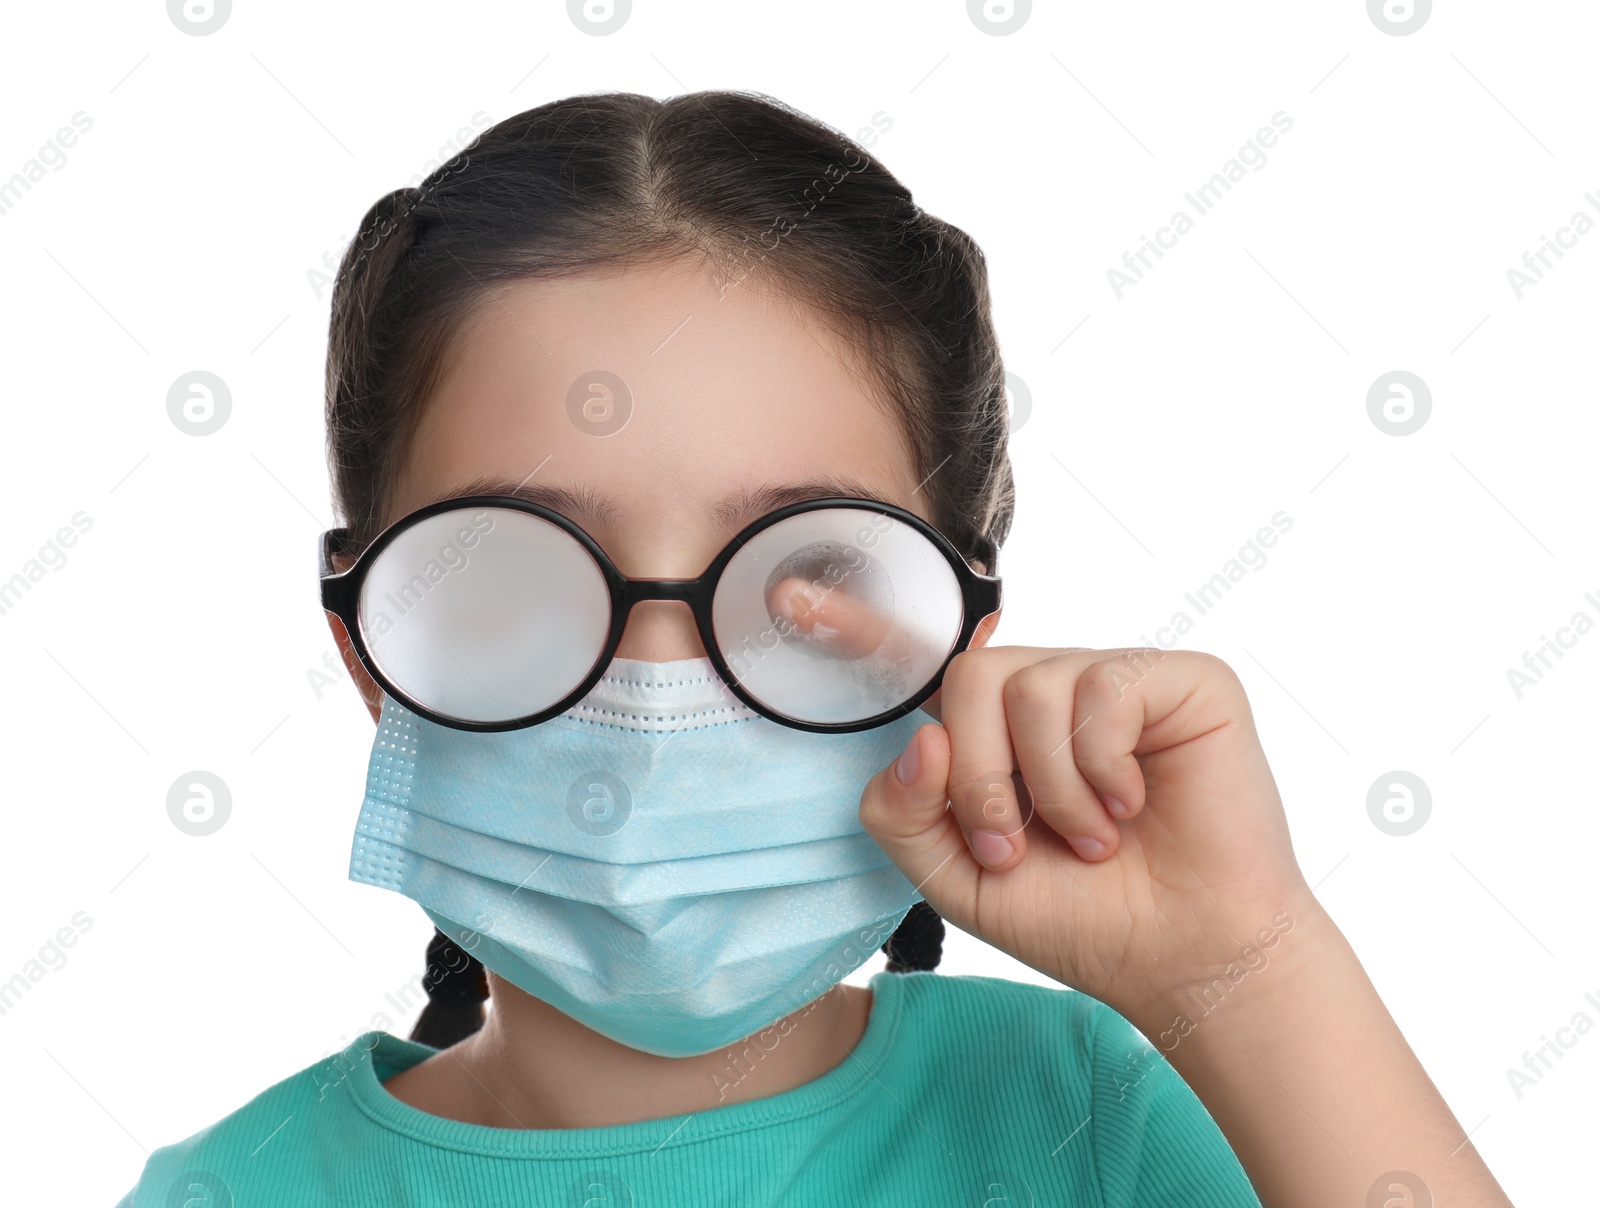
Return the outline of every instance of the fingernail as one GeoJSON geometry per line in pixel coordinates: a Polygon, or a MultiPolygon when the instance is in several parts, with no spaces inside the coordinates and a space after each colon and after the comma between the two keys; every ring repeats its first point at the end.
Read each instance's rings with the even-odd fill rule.
{"type": "Polygon", "coordinates": [[[1102,795],[1102,800],[1108,810],[1114,817],[1121,818],[1127,817],[1129,812],[1128,806],[1118,797],[1102,795]]]}
{"type": "Polygon", "coordinates": [[[920,757],[918,741],[920,730],[912,735],[905,749],[896,761],[895,776],[902,785],[911,785],[917,780],[920,770],[920,757]]]}
{"type": "Polygon", "coordinates": [[[989,829],[978,829],[971,832],[969,839],[969,844],[976,859],[985,866],[994,867],[1005,863],[1014,854],[1014,847],[1011,840],[1005,835],[997,831],[989,829]]]}
{"type": "Polygon", "coordinates": [[[1094,859],[1104,854],[1107,846],[1101,841],[1092,837],[1084,836],[1070,838],[1068,841],[1078,855],[1086,859],[1094,859]]]}

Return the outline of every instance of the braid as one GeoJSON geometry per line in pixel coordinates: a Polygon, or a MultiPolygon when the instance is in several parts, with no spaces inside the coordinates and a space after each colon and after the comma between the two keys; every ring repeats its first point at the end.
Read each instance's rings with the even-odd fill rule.
{"type": "Polygon", "coordinates": [[[888,957],[887,970],[891,972],[930,971],[938,966],[942,953],[942,943],[945,930],[943,920],[925,900],[913,905],[882,949],[888,957]]]}
{"type": "Polygon", "coordinates": [[[438,1049],[448,1048],[479,1030],[484,1022],[483,1003],[490,995],[483,965],[437,929],[427,948],[427,969],[422,982],[429,998],[409,1038],[438,1049]]]}

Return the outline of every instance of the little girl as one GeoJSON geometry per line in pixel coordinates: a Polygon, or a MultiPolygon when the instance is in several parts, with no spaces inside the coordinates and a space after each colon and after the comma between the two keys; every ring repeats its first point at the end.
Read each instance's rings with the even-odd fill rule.
{"type": "Polygon", "coordinates": [[[372,1030],[192,1137],[154,1152],[124,1206],[233,1205],[1346,1205],[1507,1204],[1296,865],[1282,806],[1239,679],[1201,652],[990,645],[1002,603],[997,554],[1013,518],[1003,374],[981,252],[853,141],[767,98],[712,91],[667,100],[607,93],[553,102],[500,122],[422,183],[379,199],[343,257],[334,292],[327,375],[328,454],[342,527],[323,535],[322,599],[346,664],[377,725],[350,876],[412,897],[436,926],[425,983],[432,999],[409,1040],[372,1030]],[[1062,983],[1061,989],[937,973],[944,919],[1062,983]],[[864,988],[843,982],[881,947],[890,961],[864,988]]]}

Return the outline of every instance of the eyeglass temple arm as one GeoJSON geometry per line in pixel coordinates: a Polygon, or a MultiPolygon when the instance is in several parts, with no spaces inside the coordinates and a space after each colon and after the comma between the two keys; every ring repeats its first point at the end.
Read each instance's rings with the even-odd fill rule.
{"type": "Polygon", "coordinates": [[[341,615],[347,602],[349,583],[345,576],[348,572],[338,571],[334,564],[334,556],[345,552],[344,544],[349,532],[348,528],[341,527],[327,530],[319,534],[317,555],[319,584],[321,601],[323,608],[341,615]]]}
{"type": "Polygon", "coordinates": [[[350,529],[343,527],[326,530],[319,534],[317,555],[319,580],[338,573],[334,564],[334,556],[344,552],[344,542],[347,537],[350,529]]]}
{"type": "Polygon", "coordinates": [[[979,621],[999,610],[1002,603],[1002,585],[999,577],[989,576],[976,576],[976,590],[972,598],[977,604],[975,621],[979,621]]]}
{"type": "Polygon", "coordinates": [[[982,615],[989,615],[1000,608],[1002,601],[1001,581],[998,576],[997,565],[998,545],[992,540],[986,538],[979,541],[979,551],[987,570],[985,574],[973,573],[978,584],[980,605],[985,609],[982,615]]]}

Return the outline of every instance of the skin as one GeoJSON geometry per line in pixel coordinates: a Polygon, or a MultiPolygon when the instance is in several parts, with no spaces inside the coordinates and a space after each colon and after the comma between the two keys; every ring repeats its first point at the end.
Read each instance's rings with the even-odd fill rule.
{"type": "MultiPolygon", "coordinates": [[[[1421,1176],[1438,1202],[1484,1205],[1509,1203],[1407,1044],[1345,939],[1310,891],[1293,855],[1284,811],[1239,680],[1225,662],[1205,653],[986,645],[998,613],[952,663],[908,749],[862,788],[861,823],[944,918],[1053,978],[1112,1005],[1157,1045],[1215,1117],[1267,1205],[1361,1204],[1379,1174],[1402,1169],[1421,1176]],[[1215,1009],[1200,1011],[1194,994],[1223,984],[1215,1009]]],[[[819,315],[748,284],[725,291],[695,263],[675,262],[495,288],[459,341],[400,475],[390,522],[484,474],[595,492],[604,514],[569,511],[629,576],[696,576],[740,526],[769,508],[719,516],[746,492],[833,476],[927,518],[927,504],[902,426],[819,315]],[[599,366],[620,375],[633,395],[632,417],[618,433],[597,438],[567,418],[568,385],[599,366]]],[[[662,1118],[789,1090],[836,1067],[860,1039],[870,1011],[870,990],[841,984],[821,997],[763,1062],[730,1090],[714,1083],[725,1054],[666,1059],[620,1046],[491,974],[493,1008],[481,1032],[386,1082],[389,1093],[425,1112],[492,1127],[569,1128],[662,1118]]],[[[796,581],[773,592],[799,628],[856,653],[878,649],[896,637],[845,592],[817,592],[796,581]]],[[[656,662],[704,655],[687,606],[662,600],[636,606],[617,654],[656,662]]],[[[376,720],[382,696],[355,658],[340,622],[329,617],[347,665],[376,720]]]]}

